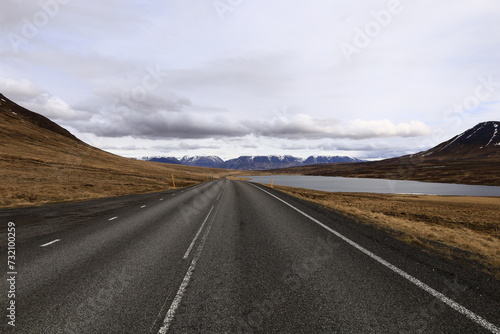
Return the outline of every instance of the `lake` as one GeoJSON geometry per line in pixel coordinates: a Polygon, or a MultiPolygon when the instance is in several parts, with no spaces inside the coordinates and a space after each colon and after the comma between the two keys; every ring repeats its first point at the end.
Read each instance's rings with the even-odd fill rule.
{"type": "Polygon", "coordinates": [[[331,192],[357,192],[376,193],[399,194],[417,194],[440,195],[473,196],[500,196],[500,186],[494,186],[470,185],[458,184],[438,183],[398,180],[359,178],[316,176],[286,175],[273,175],[269,176],[245,176],[245,178],[249,178],[251,182],[269,184],[271,179],[275,185],[279,185],[331,192]]]}

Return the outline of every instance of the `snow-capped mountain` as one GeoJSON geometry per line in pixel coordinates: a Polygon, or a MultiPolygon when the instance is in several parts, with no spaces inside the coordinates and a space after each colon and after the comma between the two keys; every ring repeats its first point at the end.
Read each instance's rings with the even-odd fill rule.
{"type": "Polygon", "coordinates": [[[283,168],[306,165],[329,163],[352,162],[360,162],[361,160],[344,156],[311,156],[305,159],[296,157],[289,155],[269,155],[267,156],[243,156],[225,161],[217,156],[195,156],[193,157],[185,156],[179,159],[174,157],[144,157],[143,160],[186,165],[193,166],[219,168],[245,170],[258,170],[283,168]]]}
{"type": "Polygon", "coordinates": [[[181,160],[180,158],[180,162],[184,165],[203,167],[209,167],[216,168],[218,167],[224,162],[220,157],[211,155],[213,156],[192,156],[194,157],[184,156],[181,160]]]}
{"type": "Polygon", "coordinates": [[[191,166],[206,167],[218,168],[224,161],[220,157],[216,156],[185,156],[179,159],[175,157],[143,157],[142,160],[174,164],[179,164],[191,166]]]}
{"type": "Polygon", "coordinates": [[[472,128],[426,151],[413,155],[416,157],[435,158],[439,159],[448,158],[462,158],[489,157],[498,156],[500,153],[500,122],[496,121],[490,121],[477,124],[472,128]]]}
{"type": "Polygon", "coordinates": [[[358,159],[345,156],[309,156],[308,158],[303,161],[303,165],[319,164],[332,163],[354,162],[359,162],[363,161],[358,159]]]}
{"type": "Polygon", "coordinates": [[[244,170],[257,170],[279,168],[283,168],[301,165],[303,161],[303,159],[295,157],[289,155],[281,156],[277,156],[272,155],[268,156],[241,156],[235,159],[231,159],[225,162],[221,166],[221,168],[244,170]]]}
{"type": "Polygon", "coordinates": [[[175,164],[182,164],[182,162],[180,160],[175,157],[143,157],[142,160],[146,160],[149,161],[166,163],[175,164]]]}

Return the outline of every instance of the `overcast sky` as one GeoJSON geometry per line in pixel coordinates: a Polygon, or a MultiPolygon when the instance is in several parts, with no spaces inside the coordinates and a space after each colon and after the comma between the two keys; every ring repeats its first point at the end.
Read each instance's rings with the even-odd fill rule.
{"type": "Polygon", "coordinates": [[[397,156],[427,149],[483,121],[500,120],[500,3],[496,0],[391,1],[357,0],[348,1],[322,0],[301,1],[295,0],[86,0],[3,0],[0,15],[0,92],[16,102],[48,117],[92,145],[128,157],[214,154],[226,159],[244,155],[290,154],[301,157],[312,155],[344,155],[370,159],[397,156]]]}

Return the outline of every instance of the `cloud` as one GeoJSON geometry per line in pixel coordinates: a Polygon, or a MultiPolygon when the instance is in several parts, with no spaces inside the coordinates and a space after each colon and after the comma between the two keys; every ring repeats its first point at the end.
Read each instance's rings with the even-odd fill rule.
{"type": "Polygon", "coordinates": [[[423,136],[431,134],[431,130],[429,126],[419,121],[414,121],[395,124],[388,120],[371,121],[357,120],[341,123],[336,120],[324,118],[322,119],[317,119],[305,114],[299,114],[289,117],[281,116],[270,121],[254,122],[250,122],[258,134],[269,137],[279,137],[293,139],[335,138],[342,138],[361,139],[387,137],[414,137],[423,136]]]}
{"type": "Polygon", "coordinates": [[[26,79],[20,79],[18,80],[6,78],[0,78],[0,92],[11,99],[15,101],[25,101],[36,98],[44,92],[30,81],[26,79]]]}
{"type": "Polygon", "coordinates": [[[72,108],[71,106],[60,98],[52,95],[41,89],[27,79],[16,80],[5,78],[0,78],[0,90],[4,95],[28,109],[41,114],[53,120],[78,120],[90,118],[90,113],[72,108]]]}

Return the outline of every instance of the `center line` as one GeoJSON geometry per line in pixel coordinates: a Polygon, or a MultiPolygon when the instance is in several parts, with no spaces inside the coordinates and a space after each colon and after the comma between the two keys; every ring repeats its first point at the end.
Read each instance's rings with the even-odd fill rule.
{"type": "Polygon", "coordinates": [[[141,205],[141,209],[146,207],[146,205],[143,205],[142,207],[141,205]]]}
{"type": "Polygon", "coordinates": [[[42,245],[39,247],[45,247],[55,243],[59,241],[60,241],[60,239],[56,239],[52,241],[42,245]]]}
{"type": "Polygon", "coordinates": [[[165,334],[170,327],[175,315],[175,313],[181,302],[184,294],[190,282],[193,273],[197,263],[201,255],[209,233],[211,229],[220,206],[220,201],[217,206],[216,210],[203,236],[195,254],[174,299],[166,315],[158,334],[165,334]]]}
{"type": "Polygon", "coordinates": [[[211,213],[214,208],[214,206],[212,206],[208,214],[202,224],[195,236],[182,259],[187,259],[191,251],[203,228],[211,213]]]}
{"type": "Polygon", "coordinates": [[[111,221],[114,220],[118,218],[116,215],[115,217],[113,217],[107,220],[111,221]]]}

